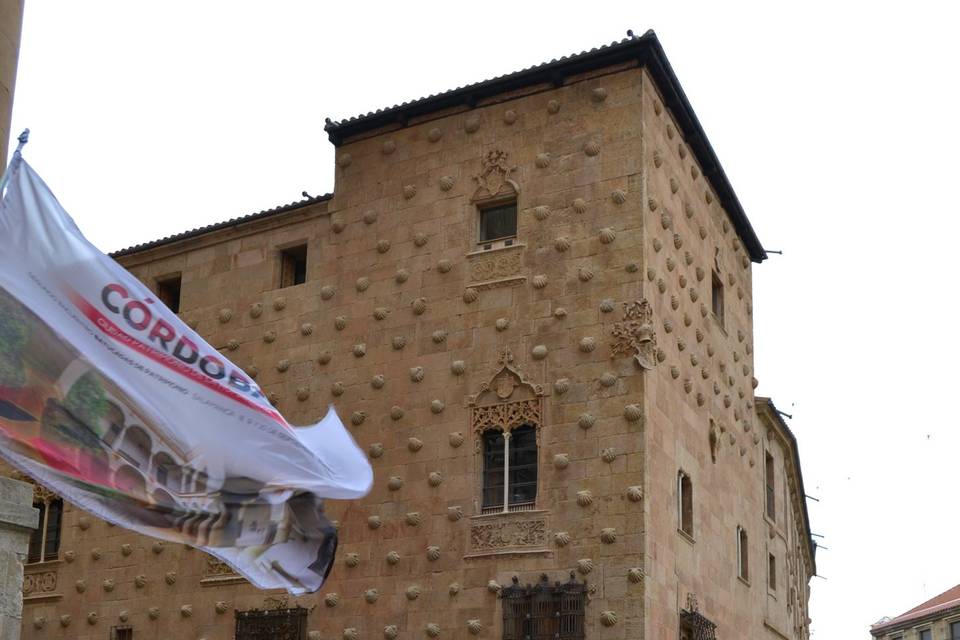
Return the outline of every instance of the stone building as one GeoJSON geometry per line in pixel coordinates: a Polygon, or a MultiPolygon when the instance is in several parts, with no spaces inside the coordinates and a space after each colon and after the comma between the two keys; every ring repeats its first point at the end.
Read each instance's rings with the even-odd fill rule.
{"type": "Polygon", "coordinates": [[[323,592],[302,598],[258,591],[202,552],[129,534],[45,495],[44,555],[27,568],[25,638],[281,638],[532,638],[808,638],[808,581],[816,571],[796,442],[771,401],[754,395],[751,268],[766,256],[653,32],[591,51],[327,126],[336,154],[335,192],[118,252],[115,256],[213,344],[250,373],[293,424],[316,421],[332,403],[369,454],[376,473],[373,491],[361,501],[328,505],[341,533],[337,564],[323,592]]]}
{"type": "Polygon", "coordinates": [[[960,640],[960,584],[892,619],[884,619],[872,626],[870,630],[872,638],[878,640],[960,640]]]}

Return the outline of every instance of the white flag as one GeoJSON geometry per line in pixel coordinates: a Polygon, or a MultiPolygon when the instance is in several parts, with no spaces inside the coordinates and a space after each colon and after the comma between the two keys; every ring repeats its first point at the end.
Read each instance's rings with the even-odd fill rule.
{"type": "Polygon", "coordinates": [[[150,536],[196,546],[221,559],[260,588],[284,588],[295,594],[319,590],[333,562],[338,535],[323,513],[323,498],[356,499],[370,491],[373,469],[331,407],[319,424],[293,428],[270,404],[253,381],[170,312],[147,287],[88,242],[46,186],[18,153],[8,169],[9,185],[0,210],[0,453],[8,462],[73,503],[109,521],[150,536]]]}

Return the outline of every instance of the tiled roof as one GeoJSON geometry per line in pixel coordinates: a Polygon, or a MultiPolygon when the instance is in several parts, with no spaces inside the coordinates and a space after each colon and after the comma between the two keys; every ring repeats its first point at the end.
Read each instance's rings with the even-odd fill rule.
{"type": "Polygon", "coordinates": [[[263,218],[294,210],[332,199],[333,193],[328,193],[323,195],[306,197],[299,201],[265,210],[230,219],[152,241],[125,248],[111,253],[111,257],[116,258],[135,253],[218,230],[254,221],[263,218]]]}
{"type": "Polygon", "coordinates": [[[879,632],[947,610],[960,607],[960,584],[948,590],[896,617],[873,626],[870,631],[876,636],[879,632]]]}

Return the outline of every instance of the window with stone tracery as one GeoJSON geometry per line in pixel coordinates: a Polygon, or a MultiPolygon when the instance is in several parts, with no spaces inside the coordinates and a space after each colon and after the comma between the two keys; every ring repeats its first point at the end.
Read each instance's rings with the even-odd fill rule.
{"type": "Polygon", "coordinates": [[[57,497],[44,500],[35,500],[33,506],[39,510],[39,516],[38,527],[32,531],[29,545],[27,563],[43,562],[57,559],[59,550],[63,504],[62,500],[57,497]]]}
{"type": "Polygon", "coordinates": [[[534,506],[537,490],[537,472],[538,458],[535,426],[524,425],[505,432],[498,430],[488,430],[482,433],[483,449],[483,485],[482,508],[484,513],[525,510],[534,506]]]}

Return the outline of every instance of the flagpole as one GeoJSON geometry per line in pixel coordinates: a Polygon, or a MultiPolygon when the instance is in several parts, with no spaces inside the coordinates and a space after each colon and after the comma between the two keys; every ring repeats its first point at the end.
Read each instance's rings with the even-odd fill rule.
{"type": "Polygon", "coordinates": [[[22,133],[18,136],[18,143],[10,163],[4,173],[2,178],[0,178],[0,197],[4,193],[10,178],[11,170],[16,160],[21,157],[21,153],[22,149],[28,141],[30,132],[29,128],[25,128],[22,133]]]}

